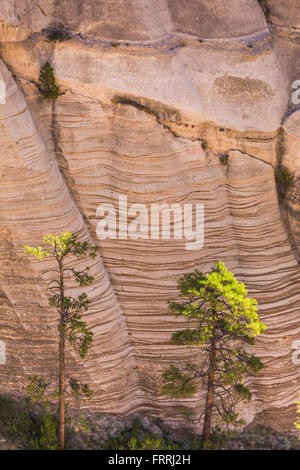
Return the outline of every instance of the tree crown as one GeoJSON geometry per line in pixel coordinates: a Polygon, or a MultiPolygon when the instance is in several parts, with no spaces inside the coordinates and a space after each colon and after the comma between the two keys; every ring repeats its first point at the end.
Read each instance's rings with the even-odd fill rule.
{"type": "Polygon", "coordinates": [[[193,344],[206,343],[211,337],[214,329],[219,329],[223,336],[230,336],[237,339],[244,339],[250,342],[257,335],[261,334],[267,327],[259,320],[258,314],[257,303],[255,299],[247,297],[247,290],[243,282],[239,282],[231,272],[227,269],[222,261],[217,261],[211,271],[206,275],[197,270],[191,273],[185,275],[178,281],[178,288],[180,292],[180,297],[185,299],[184,302],[169,302],[169,308],[177,315],[181,315],[185,316],[193,323],[197,323],[199,328],[192,330],[185,330],[173,335],[173,342],[180,342],[180,338],[185,344],[193,344]]]}
{"type": "Polygon", "coordinates": [[[63,259],[66,255],[71,254],[79,258],[88,254],[91,258],[95,258],[97,253],[97,247],[91,245],[87,242],[82,242],[78,241],[77,235],[70,232],[63,232],[60,236],[48,235],[43,237],[43,245],[41,246],[33,247],[25,246],[25,253],[33,256],[41,260],[46,257],[53,255],[59,260],[63,259]]]}
{"type": "Polygon", "coordinates": [[[78,271],[71,267],[64,267],[63,262],[65,257],[72,255],[78,258],[88,256],[95,258],[97,251],[97,247],[91,245],[86,241],[82,242],[78,241],[77,235],[70,232],[63,232],[60,236],[50,235],[44,236],[42,246],[33,247],[25,246],[25,253],[33,256],[40,260],[53,256],[58,264],[57,273],[58,277],[48,282],[48,288],[52,294],[49,298],[49,305],[56,308],[60,316],[59,329],[64,332],[65,336],[73,347],[79,354],[82,359],[86,357],[88,351],[92,344],[93,333],[88,329],[87,325],[82,319],[82,313],[88,310],[90,302],[86,293],[84,292],[75,298],[62,294],[62,287],[65,287],[65,281],[64,274],[67,273],[81,286],[88,286],[94,281],[94,277],[89,274],[89,266],[82,271],[78,271]],[[63,274],[63,279],[60,278],[60,273],[63,274]]]}

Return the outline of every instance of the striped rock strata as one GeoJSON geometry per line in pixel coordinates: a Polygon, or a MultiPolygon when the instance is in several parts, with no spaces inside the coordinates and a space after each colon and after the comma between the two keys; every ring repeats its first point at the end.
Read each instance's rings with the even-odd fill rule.
{"type": "Polygon", "coordinates": [[[6,83],[6,104],[0,104],[0,338],[6,343],[7,361],[0,368],[1,386],[7,391],[21,391],[29,373],[48,374],[55,368],[57,351],[55,314],[47,305],[46,281],[37,284],[35,277],[49,266],[48,261],[39,262],[26,258],[23,253],[24,244],[37,244],[43,234],[73,231],[99,245],[100,254],[91,267],[97,281],[88,291],[92,304],[86,318],[95,335],[93,350],[84,364],[69,349],[68,356],[70,371],[92,385],[94,396],[88,407],[94,410],[124,414],[143,411],[177,424],[183,421],[179,410],[183,405],[199,413],[203,403],[202,393],[193,399],[174,401],[160,395],[161,372],[170,363],[181,363],[197,355],[200,351],[167,345],[170,335],[183,324],[168,313],[167,300],[176,298],[176,281],[180,275],[196,268],[206,271],[220,258],[246,284],[250,294],[259,301],[261,319],[268,325],[267,333],[256,343],[255,350],[267,366],[261,374],[248,379],[254,395],[252,403],[241,411],[248,422],[264,422],[277,429],[292,431],[299,388],[300,367],[292,362],[293,343],[300,339],[299,196],[298,174],[300,169],[299,107],[291,101],[291,83],[299,77],[300,12],[293,0],[269,1],[267,19],[257,0],[216,0],[212,8],[210,0],[148,0],[88,1],[4,0],[0,5],[1,78],[6,83]],[[96,232],[98,222],[97,207],[103,203],[118,205],[119,195],[128,197],[128,204],[177,203],[205,204],[205,244],[201,250],[185,250],[185,240],[98,240],[96,232]],[[48,59],[63,93],[54,104],[42,98],[36,86],[40,68],[48,59]],[[295,185],[282,203],[278,202],[274,171],[279,162],[295,173],[295,185]],[[45,29],[61,22],[70,32],[70,40],[62,42],[48,42],[45,29]],[[126,96],[127,104],[113,104],[115,96],[126,96]],[[227,166],[221,165],[220,156],[229,155],[227,166]]]}

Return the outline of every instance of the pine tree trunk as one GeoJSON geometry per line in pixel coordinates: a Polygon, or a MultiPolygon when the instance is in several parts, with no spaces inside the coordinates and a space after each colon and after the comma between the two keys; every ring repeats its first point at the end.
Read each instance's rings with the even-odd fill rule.
{"type": "Polygon", "coordinates": [[[63,450],[65,443],[65,333],[62,327],[64,322],[65,317],[65,313],[63,304],[64,292],[63,261],[59,260],[59,265],[60,279],[59,284],[60,292],[60,320],[59,329],[60,333],[59,348],[59,435],[60,449],[63,450]]]}
{"type": "Polygon", "coordinates": [[[204,423],[203,427],[202,440],[204,442],[210,440],[211,425],[213,408],[214,396],[214,389],[215,369],[216,363],[215,365],[216,357],[216,333],[213,329],[213,334],[211,342],[211,346],[209,354],[209,360],[208,381],[205,411],[204,423]]]}
{"type": "Polygon", "coordinates": [[[59,435],[60,449],[63,450],[65,442],[65,336],[64,332],[60,332],[59,355],[59,435]]]}

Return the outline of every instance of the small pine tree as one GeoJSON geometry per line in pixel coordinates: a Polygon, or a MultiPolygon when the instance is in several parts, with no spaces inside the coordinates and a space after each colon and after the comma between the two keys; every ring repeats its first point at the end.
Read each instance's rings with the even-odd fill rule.
{"type": "Polygon", "coordinates": [[[59,88],[56,84],[55,80],[54,71],[49,62],[47,62],[40,68],[39,82],[38,86],[39,90],[45,98],[52,100],[56,100],[60,94],[60,92],[59,88]]]}
{"type": "Polygon", "coordinates": [[[40,449],[45,450],[56,450],[59,446],[59,442],[57,436],[57,423],[51,413],[47,412],[45,416],[43,417],[43,421],[41,427],[41,434],[39,443],[40,445],[40,449]]]}
{"type": "Polygon", "coordinates": [[[209,274],[205,275],[197,270],[182,277],[177,284],[183,302],[169,302],[169,308],[177,316],[182,316],[189,320],[191,327],[180,331],[172,335],[171,344],[182,345],[195,345],[202,346],[203,352],[197,363],[187,363],[184,371],[172,365],[163,373],[163,382],[162,393],[177,398],[192,397],[201,383],[206,388],[206,401],[204,411],[204,422],[202,440],[207,442],[210,437],[212,417],[214,411],[218,413],[228,428],[234,424],[243,424],[238,419],[236,405],[239,400],[247,401],[251,400],[251,392],[243,383],[243,377],[250,371],[257,372],[263,368],[262,362],[255,356],[247,354],[243,346],[243,342],[253,344],[255,337],[263,332],[266,328],[264,324],[259,321],[255,299],[247,297],[247,291],[243,282],[238,282],[232,273],[228,271],[223,262],[218,261],[209,274]]]}
{"type": "Polygon", "coordinates": [[[40,418],[40,428],[38,437],[32,438],[30,442],[30,448],[33,450],[59,450],[59,442],[57,434],[57,422],[50,410],[48,409],[46,413],[40,418]]]}
{"type": "MultiPolygon", "coordinates": [[[[65,266],[66,258],[81,258],[85,256],[96,257],[97,247],[91,245],[87,242],[79,242],[76,235],[69,232],[65,232],[58,236],[50,235],[43,237],[43,246],[33,247],[25,246],[25,253],[33,256],[40,260],[50,256],[55,261],[57,269],[50,269],[51,273],[56,272],[56,276],[47,284],[51,294],[49,298],[49,305],[55,309],[58,313],[59,359],[59,389],[58,393],[59,407],[59,430],[60,448],[64,449],[65,433],[65,415],[66,373],[65,354],[66,340],[77,351],[80,357],[84,359],[92,345],[93,334],[82,319],[82,313],[88,310],[90,302],[86,293],[81,294],[76,298],[65,295],[66,285],[66,279],[72,277],[81,286],[91,285],[94,279],[89,273],[89,267],[82,271],[77,271],[73,268],[65,266]]],[[[37,376],[31,376],[28,391],[36,401],[43,396],[47,384],[37,376]]],[[[73,395],[78,397],[84,395],[89,399],[92,393],[87,384],[82,385],[70,378],[70,387],[73,395]]]]}

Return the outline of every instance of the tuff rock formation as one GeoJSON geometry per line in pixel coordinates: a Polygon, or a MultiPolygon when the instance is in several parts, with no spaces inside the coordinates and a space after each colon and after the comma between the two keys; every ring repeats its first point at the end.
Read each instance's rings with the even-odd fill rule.
{"type": "Polygon", "coordinates": [[[198,412],[200,396],[187,400],[171,400],[160,395],[161,372],[170,363],[180,363],[200,352],[167,344],[171,333],[183,325],[168,312],[167,301],[176,297],[176,282],[179,276],[196,268],[206,271],[220,258],[246,285],[250,295],[258,299],[261,318],[267,325],[267,333],[256,343],[255,350],[267,366],[259,375],[248,380],[254,395],[252,402],[241,410],[248,423],[262,422],[280,430],[292,431],[299,388],[300,366],[292,362],[293,343],[300,338],[299,310],[300,306],[300,109],[292,100],[292,83],[300,77],[300,9],[295,0],[129,0],[0,0],[0,79],[6,84],[6,103],[0,105],[0,338],[6,344],[6,364],[0,364],[1,390],[11,392],[21,392],[28,374],[48,375],[57,366],[56,313],[48,306],[46,282],[36,282],[36,276],[51,265],[47,260],[37,261],[24,256],[24,244],[36,245],[44,234],[71,231],[99,245],[99,257],[91,263],[96,282],[87,291],[93,303],[86,318],[94,333],[94,347],[84,364],[69,350],[69,369],[90,384],[94,391],[93,399],[85,406],[93,410],[122,414],[142,412],[163,418],[174,424],[182,422],[181,405],[198,412]],[[99,240],[96,234],[98,205],[104,203],[118,205],[119,195],[128,196],[128,204],[177,203],[203,203],[205,210],[205,244],[201,250],[185,250],[185,240],[99,240]],[[51,63],[62,94],[54,103],[44,99],[37,87],[40,68],[47,60],[51,63]],[[278,165],[285,165],[295,176],[295,184],[282,201],[278,200],[274,172],[278,165]],[[49,30],[58,27],[69,32],[65,41],[48,41],[49,30]],[[228,164],[223,166],[220,157],[228,155],[228,164]]]}

